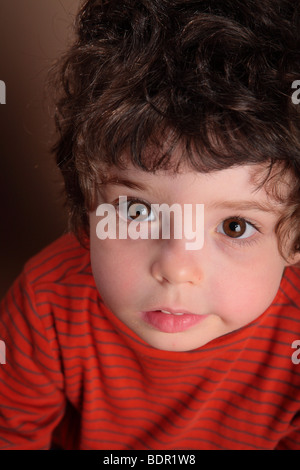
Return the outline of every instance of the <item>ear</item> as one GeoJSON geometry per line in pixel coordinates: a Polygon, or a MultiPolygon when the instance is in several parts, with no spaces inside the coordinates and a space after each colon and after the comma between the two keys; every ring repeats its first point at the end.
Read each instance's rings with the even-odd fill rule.
{"type": "Polygon", "coordinates": [[[286,267],[291,266],[295,266],[300,267],[300,251],[298,251],[296,252],[290,256],[289,257],[286,261],[286,267]]]}

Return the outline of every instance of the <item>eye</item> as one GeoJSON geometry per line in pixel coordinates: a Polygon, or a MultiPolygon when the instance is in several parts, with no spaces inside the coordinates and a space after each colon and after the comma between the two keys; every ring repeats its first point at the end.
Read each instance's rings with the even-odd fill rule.
{"type": "Polygon", "coordinates": [[[153,220],[155,218],[150,205],[142,201],[138,200],[128,200],[127,202],[119,205],[119,212],[121,216],[126,219],[139,222],[147,222],[153,220]]]}
{"type": "Polygon", "coordinates": [[[221,233],[231,238],[237,238],[241,239],[250,237],[258,230],[254,225],[242,218],[236,217],[232,217],[225,220],[220,224],[219,224],[217,228],[217,232],[221,233]]]}

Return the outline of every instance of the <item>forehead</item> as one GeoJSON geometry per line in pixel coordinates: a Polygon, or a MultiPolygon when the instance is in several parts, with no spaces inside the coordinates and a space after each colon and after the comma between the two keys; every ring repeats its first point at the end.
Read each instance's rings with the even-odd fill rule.
{"type": "Polygon", "coordinates": [[[284,178],[277,178],[275,169],[270,174],[267,165],[245,165],[227,169],[206,173],[201,173],[189,168],[181,168],[177,173],[164,170],[160,170],[156,172],[147,172],[135,167],[129,162],[125,169],[111,168],[106,174],[104,181],[104,186],[117,186],[153,194],[157,194],[174,200],[179,198],[187,202],[206,202],[216,200],[220,201],[233,200],[262,201],[267,205],[269,210],[279,211],[282,206],[281,202],[275,199],[270,192],[266,190],[268,185],[272,187],[276,185],[276,191],[280,186],[280,191],[284,202],[288,193],[290,186],[284,178]]]}

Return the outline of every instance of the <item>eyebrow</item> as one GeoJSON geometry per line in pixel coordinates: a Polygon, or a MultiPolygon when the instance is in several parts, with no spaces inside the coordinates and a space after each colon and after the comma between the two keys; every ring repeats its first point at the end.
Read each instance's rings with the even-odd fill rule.
{"type": "MultiPolygon", "coordinates": [[[[240,201],[216,201],[207,205],[211,208],[239,210],[254,210],[264,212],[272,213],[277,215],[281,213],[281,210],[273,205],[266,203],[261,203],[257,201],[251,201],[244,200],[240,201]]],[[[144,191],[148,188],[144,185],[125,178],[116,176],[112,176],[104,181],[101,185],[116,185],[125,186],[131,189],[135,189],[137,190],[144,191]]]]}
{"type": "Polygon", "coordinates": [[[279,208],[277,208],[270,204],[266,203],[261,203],[257,201],[217,201],[208,205],[212,208],[230,209],[237,210],[253,210],[278,214],[281,212],[279,208]]]}
{"type": "Polygon", "coordinates": [[[146,186],[145,186],[140,183],[134,182],[125,178],[121,178],[116,176],[113,176],[109,178],[102,182],[101,186],[112,185],[116,185],[125,186],[131,189],[134,189],[142,191],[146,190],[146,186]]]}

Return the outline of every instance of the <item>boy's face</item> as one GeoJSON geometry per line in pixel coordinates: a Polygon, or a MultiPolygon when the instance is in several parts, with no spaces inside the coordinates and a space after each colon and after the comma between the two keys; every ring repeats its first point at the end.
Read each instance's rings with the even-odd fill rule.
{"type": "Polygon", "coordinates": [[[140,239],[112,239],[100,240],[96,233],[96,227],[101,218],[94,212],[90,213],[91,261],[96,285],[104,302],[117,317],[147,343],[158,349],[174,351],[184,351],[196,349],[216,338],[246,325],[263,313],[272,302],[277,292],[286,263],[279,253],[277,239],[274,230],[279,217],[278,210],[284,209],[268,198],[264,188],[257,191],[250,179],[255,166],[243,166],[207,174],[203,174],[191,171],[183,172],[174,176],[162,171],[154,175],[132,167],[127,170],[113,170],[114,182],[104,185],[99,196],[99,203],[117,204],[120,196],[127,196],[126,214],[129,220],[121,218],[117,225],[122,224],[123,229],[132,223],[139,209],[141,224],[159,223],[156,214],[150,210],[151,204],[186,204],[191,204],[194,209],[197,204],[204,204],[204,222],[203,226],[204,242],[202,249],[192,250],[186,248],[187,238],[176,239],[172,236],[168,239],[140,239]]]}

